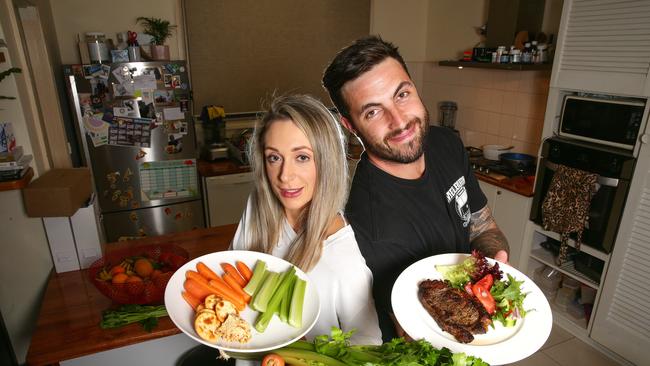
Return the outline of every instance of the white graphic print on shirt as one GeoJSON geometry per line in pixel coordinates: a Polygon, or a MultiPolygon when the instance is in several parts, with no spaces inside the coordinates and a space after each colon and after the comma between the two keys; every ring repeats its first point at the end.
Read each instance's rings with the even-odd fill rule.
{"type": "Polygon", "coordinates": [[[468,199],[467,192],[465,186],[465,179],[463,175],[447,190],[446,194],[447,202],[449,203],[453,200],[455,200],[455,206],[456,212],[463,223],[463,227],[467,227],[470,221],[471,213],[468,203],[468,199]]]}

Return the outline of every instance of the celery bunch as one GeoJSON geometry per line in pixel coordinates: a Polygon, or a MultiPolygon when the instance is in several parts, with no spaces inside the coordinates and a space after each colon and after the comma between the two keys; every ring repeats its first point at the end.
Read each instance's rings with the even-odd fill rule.
{"type": "Polygon", "coordinates": [[[249,304],[253,310],[260,312],[260,314],[256,320],[254,326],[257,331],[264,332],[273,316],[277,314],[280,320],[298,328],[302,326],[302,312],[306,287],[306,282],[298,277],[294,265],[282,273],[273,272],[268,270],[265,261],[258,260],[253,271],[253,275],[247,286],[244,289],[252,298],[249,304]]]}

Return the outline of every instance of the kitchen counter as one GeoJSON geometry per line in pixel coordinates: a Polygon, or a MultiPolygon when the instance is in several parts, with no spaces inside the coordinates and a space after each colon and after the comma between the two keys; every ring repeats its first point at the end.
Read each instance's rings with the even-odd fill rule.
{"type": "Polygon", "coordinates": [[[242,165],[238,162],[234,160],[230,159],[221,159],[214,161],[198,160],[198,172],[201,177],[208,177],[232,174],[242,173],[250,171],[250,165],[242,165]]]}
{"type": "MultiPolygon", "coordinates": [[[[137,323],[114,329],[101,329],[99,325],[103,311],[112,305],[111,300],[100,293],[89,279],[86,270],[81,270],[57,274],[53,272],[48,281],[36,326],[26,358],[27,364],[31,366],[48,365],[56,365],[61,361],[181,333],[168,316],[159,319],[159,323],[150,333],[143,330],[142,326],[137,323]]],[[[129,241],[107,244],[107,252],[131,246],[163,244],[169,243],[177,245],[188,251],[190,259],[213,252],[227,250],[238,225],[227,225],[205,229],[198,229],[190,231],[129,241]]]]}
{"type": "Polygon", "coordinates": [[[487,175],[479,173],[475,173],[475,175],[478,179],[491,184],[508,190],[526,197],[532,197],[534,193],[534,176],[509,178],[498,175],[487,175]]]}

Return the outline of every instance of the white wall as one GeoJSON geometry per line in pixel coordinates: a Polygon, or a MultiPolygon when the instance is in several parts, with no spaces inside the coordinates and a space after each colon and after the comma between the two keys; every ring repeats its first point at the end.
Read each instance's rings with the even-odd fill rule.
{"type": "Polygon", "coordinates": [[[170,46],[170,54],[172,59],[185,59],[185,49],[183,27],[181,16],[180,0],[168,0],[160,1],[152,0],[130,1],[121,0],[113,1],[85,0],[52,0],[50,3],[60,51],[62,64],[80,63],[77,41],[77,34],[88,32],[104,32],[107,38],[112,38],[115,43],[117,39],[116,33],[131,30],[142,34],[142,26],[136,23],[136,18],[140,16],[147,17],[154,17],[168,20],[177,27],[173,34],[165,43],[170,46]]]}
{"type": "Polygon", "coordinates": [[[371,10],[370,33],[381,36],[385,40],[393,43],[398,46],[401,54],[405,61],[416,62],[426,61],[427,27],[428,8],[431,1],[423,0],[373,0],[371,3],[371,10]]]}
{"type": "Polygon", "coordinates": [[[475,29],[485,24],[487,20],[489,0],[435,0],[429,2],[427,18],[426,61],[457,60],[461,58],[464,50],[472,50],[481,39],[475,29]]]}
{"type": "MultiPolygon", "coordinates": [[[[41,218],[28,218],[24,212],[21,190],[13,190],[0,192],[0,270],[0,308],[15,352],[19,362],[24,362],[38,314],[43,289],[52,268],[52,262],[41,218]]],[[[22,110],[20,98],[15,100],[0,100],[0,121],[12,123],[18,145],[22,145],[26,153],[31,154],[32,150],[29,137],[29,132],[22,110]]],[[[18,96],[15,76],[11,75],[0,82],[0,95],[18,96]]],[[[0,64],[0,71],[13,66],[8,50],[4,47],[0,52],[4,52],[7,62],[0,64]]],[[[0,38],[5,39],[4,27],[9,25],[0,23],[0,38]]]]}

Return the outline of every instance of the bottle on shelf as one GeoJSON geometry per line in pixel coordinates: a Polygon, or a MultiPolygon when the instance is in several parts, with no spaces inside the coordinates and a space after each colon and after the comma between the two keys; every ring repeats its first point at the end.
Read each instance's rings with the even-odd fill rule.
{"type": "Polygon", "coordinates": [[[522,51],[521,62],[525,64],[530,64],[532,59],[531,47],[531,43],[527,41],[524,45],[524,50],[522,51]]]}
{"type": "Polygon", "coordinates": [[[532,41],[531,44],[531,62],[529,63],[539,63],[539,53],[537,45],[539,43],[536,41],[532,41]]]}

